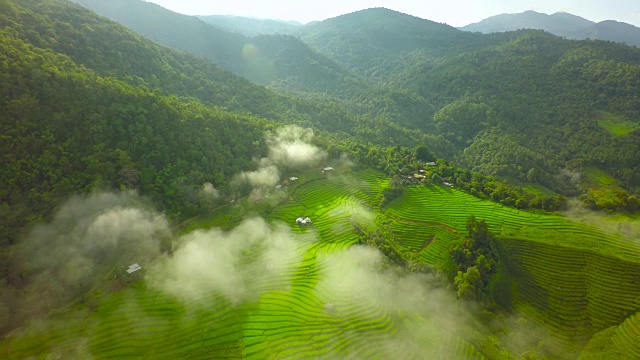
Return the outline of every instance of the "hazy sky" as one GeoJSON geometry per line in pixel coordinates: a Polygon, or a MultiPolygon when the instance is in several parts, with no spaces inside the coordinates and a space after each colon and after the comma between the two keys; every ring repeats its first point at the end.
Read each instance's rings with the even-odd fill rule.
{"type": "Polygon", "coordinates": [[[257,0],[149,0],[173,11],[191,15],[211,15],[215,14],[244,16],[288,20],[296,20],[304,23],[317,20],[322,20],[358,10],[374,7],[385,7],[427,19],[455,26],[462,26],[479,21],[487,17],[503,13],[514,13],[530,10],[547,13],[562,11],[581,16],[596,22],[609,19],[623,21],[640,27],[640,0],[437,0],[394,0],[271,0],[267,1],[257,0]]]}

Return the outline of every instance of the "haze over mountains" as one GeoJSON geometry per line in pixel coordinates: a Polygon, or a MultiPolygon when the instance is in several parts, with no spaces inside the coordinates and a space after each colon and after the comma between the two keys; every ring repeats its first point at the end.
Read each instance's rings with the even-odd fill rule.
{"type": "Polygon", "coordinates": [[[229,15],[202,15],[197,17],[206,22],[232,32],[237,32],[247,36],[254,36],[264,34],[272,34],[295,35],[304,25],[298,22],[264,19],[259,19],[229,15]]]}
{"type": "Polygon", "coordinates": [[[544,30],[558,36],[580,40],[589,39],[619,42],[634,46],[640,46],[640,28],[629,24],[612,20],[608,20],[597,23],[565,12],[558,12],[550,15],[529,10],[523,13],[511,14],[502,14],[490,17],[479,22],[460,27],[461,30],[474,32],[489,33],[512,31],[520,29],[535,29],[544,30]]]}

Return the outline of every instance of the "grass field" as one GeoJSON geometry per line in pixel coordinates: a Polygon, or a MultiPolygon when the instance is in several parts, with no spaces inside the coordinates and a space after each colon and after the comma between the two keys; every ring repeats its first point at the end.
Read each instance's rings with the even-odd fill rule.
{"type": "Polygon", "coordinates": [[[598,112],[597,121],[598,125],[609,132],[613,135],[618,136],[622,136],[634,131],[640,128],[640,123],[634,122],[620,116],[608,112],[600,111],[598,112]]]}
{"type": "Polygon", "coordinates": [[[142,281],[116,292],[103,291],[97,294],[97,307],[91,311],[81,304],[47,319],[33,321],[0,342],[0,355],[5,358],[50,357],[71,358],[185,358],[259,359],[304,358],[387,358],[393,353],[399,358],[417,358],[470,359],[496,358],[497,351],[483,342],[474,344],[479,327],[468,324],[457,329],[435,315],[399,311],[394,304],[369,301],[354,290],[360,284],[356,282],[340,287],[328,286],[325,278],[332,265],[325,260],[344,255],[360,239],[353,226],[387,227],[402,245],[416,254],[421,261],[443,269],[450,265],[448,248],[465,230],[466,219],[470,215],[486,220],[492,232],[499,235],[509,257],[517,290],[514,306],[551,330],[562,341],[585,341],[598,330],[618,325],[616,344],[632,354],[639,346],[626,340],[640,329],[637,313],[640,308],[640,251],[636,243],[618,234],[603,234],[594,227],[556,215],[528,213],[476,198],[457,190],[438,186],[406,189],[405,194],[382,211],[377,207],[382,191],[389,181],[374,170],[353,172],[344,169],[329,177],[301,173],[298,184],[257,203],[248,198],[239,199],[231,206],[223,206],[209,217],[195,220],[184,231],[214,226],[231,229],[248,216],[263,216],[269,221],[287,223],[299,243],[300,261],[288,266],[284,275],[260,284],[259,297],[237,304],[221,296],[213,296],[205,303],[191,303],[176,299],[142,281]],[[300,216],[309,216],[314,224],[310,227],[298,227],[293,221],[300,216]],[[412,338],[412,344],[422,344],[423,348],[410,347],[406,338],[412,338]]]}

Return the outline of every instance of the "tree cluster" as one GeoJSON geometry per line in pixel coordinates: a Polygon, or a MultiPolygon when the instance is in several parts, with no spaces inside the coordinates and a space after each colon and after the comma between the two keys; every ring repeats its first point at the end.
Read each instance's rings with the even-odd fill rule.
{"type": "Polygon", "coordinates": [[[467,233],[463,241],[450,249],[450,253],[458,267],[458,270],[454,280],[458,297],[464,300],[482,300],[486,295],[490,277],[495,273],[497,259],[493,247],[494,238],[488,230],[488,227],[484,220],[477,221],[474,216],[470,216],[466,222],[467,233]]]}

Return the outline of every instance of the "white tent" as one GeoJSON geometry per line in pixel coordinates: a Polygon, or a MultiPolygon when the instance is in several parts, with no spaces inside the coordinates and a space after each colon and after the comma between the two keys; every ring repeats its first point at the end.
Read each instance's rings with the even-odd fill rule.
{"type": "Polygon", "coordinates": [[[296,224],[300,225],[304,225],[311,224],[311,219],[308,217],[304,218],[302,217],[298,217],[296,220],[296,224]]]}
{"type": "Polygon", "coordinates": [[[141,266],[137,263],[133,263],[135,264],[130,265],[126,271],[130,274],[139,270],[141,270],[141,266]]]}

